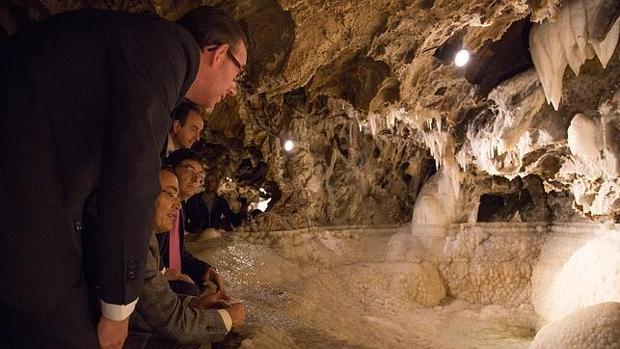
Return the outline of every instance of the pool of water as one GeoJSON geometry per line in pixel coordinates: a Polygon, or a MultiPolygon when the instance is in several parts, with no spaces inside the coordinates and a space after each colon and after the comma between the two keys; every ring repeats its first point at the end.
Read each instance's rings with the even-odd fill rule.
{"type": "Polygon", "coordinates": [[[543,300],[539,287],[550,288],[540,280],[562,268],[562,263],[599,234],[600,230],[610,230],[600,225],[578,225],[552,226],[528,223],[519,224],[498,223],[455,225],[448,228],[398,226],[378,227],[336,227],[304,229],[291,231],[226,233],[220,238],[189,242],[187,247],[198,256],[217,266],[226,278],[227,290],[232,296],[244,300],[247,312],[246,325],[233,333],[226,342],[226,347],[259,348],[527,348],[540,327],[547,321],[532,300],[533,295],[543,300]]]}

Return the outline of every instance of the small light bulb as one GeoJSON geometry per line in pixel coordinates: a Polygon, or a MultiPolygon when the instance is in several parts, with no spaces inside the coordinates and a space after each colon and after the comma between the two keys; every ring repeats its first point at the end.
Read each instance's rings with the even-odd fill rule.
{"type": "Polygon", "coordinates": [[[288,152],[290,152],[294,147],[294,142],[291,140],[286,140],[284,144],[284,149],[288,152]]]}
{"type": "Polygon", "coordinates": [[[462,67],[466,65],[469,61],[470,59],[470,55],[469,51],[465,49],[461,49],[456,55],[454,61],[455,65],[458,67],[462,67]]]}

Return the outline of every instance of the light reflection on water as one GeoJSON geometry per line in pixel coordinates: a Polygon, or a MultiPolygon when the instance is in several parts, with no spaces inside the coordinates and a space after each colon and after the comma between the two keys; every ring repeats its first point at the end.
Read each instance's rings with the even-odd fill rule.
{"type": "MultiPolygon", "coordinates": [[[[425,236],[423,232],[411,234],[411,226],[375,229],[366,227],[333,228],[269,233],[232,233],[217,241],[190,246],[198,255],[218,266],[226,277],[228,290],[233,296],[244,300],[247,308],[246,326],[228,343],[229,347],[260,348],[386,348],[528,348],[540,320],[529,304],[514,306],[508,304],[481,305],[447,296],[436,306],[425,307],[415,303],[408,295],[420,291],[415,279],[405,274],[419,266],[420,261],[427,260],[430,245],[415,240],[425,236]],[[386,281],[400,273],[406,276],[402,285],[386,281]],[[395,251],[396,245],[401,246],[408,242],[407,251],[395,251]]],[[[434,235],[433,242],[442,241],[443,248],[432,253],[446,253],[445,245],[463,237],[454,234],[484,229],[489,235],[478,239],[484,243],[491,241],[509,241],[514,234],[520,243],[505,247],[528,258],[521,250],[530,250],[547,231],[536,224],[514,226],[500,224],[496,225],[467,225],[434,235]]],[[[433,263],[444,263],[446,255],[437,258],[433,263]]]]}

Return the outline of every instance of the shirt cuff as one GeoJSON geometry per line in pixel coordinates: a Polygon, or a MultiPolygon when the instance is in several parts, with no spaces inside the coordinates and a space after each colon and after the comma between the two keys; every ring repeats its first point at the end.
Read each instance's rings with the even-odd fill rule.
{"type": "Polygon", "coordinates": [[[108,319],[115,321],[122,321],[129,317],[134,310],[139,298],[137,298],[132,302],[125,305],[119,305],[107,303],[100,299],[101,305],[101,310],[103,315],[108,319]]]}
{"type": "Polygon", "coordinates": [[[166,271],[166,269],[164,266],[160,271],[161,274],[164,275],[165,275],[166,271]]]}
{"type": "Polygon", "coordinates": [[[227,333],[231,330],[232,326],[232,320],[227,310],[223,309],[217,309],[217,311],[221,316],[227,330],[227,333]]]}

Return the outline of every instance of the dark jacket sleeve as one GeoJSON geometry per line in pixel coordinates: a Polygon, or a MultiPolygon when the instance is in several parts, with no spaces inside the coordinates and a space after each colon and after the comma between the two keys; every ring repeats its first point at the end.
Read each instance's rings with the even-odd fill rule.
{"type": "Polygon", "coordinates": [[[181,257],[182,261],[182,273],[189,275],[198,285],[200,287],[204,282],[204,274],[207,269],[211,266],[207,263],[195,257],[188,251],[182,246],[182,253],[181,257]]]}
{"type": "Polygon", "coordinates": [[[180,241],[182,273],[189,275],[197,284],[200,288],[204,282],[204,274],[207,269],[211,266],[207,263],[193,256],[185,247],[184,236],[186,217],[184,208],[181,212],[181,220],[182,224],[179,233],[181,234],[180,241]]]}
{"type": "Polygon", "coordinates": [[[237,227],[241,224],[245,216],[244,212],[234,213],[230,208],[226,200],[222,197],[218,196],[216,200],[214,211],[216,211],[217,217],[216,227],[223,229],[231,228],[229,227],[223,226],[221,217],[222,216],[228,220],[232,226],[237,227]]]}
{"type": "Polygon", "coordinates": [[[186,31],[174,24],[161,20],[155,20],[137,25],[114,34],[111,40],[109,51],[109,105],[103,159],[103,171],[98,205],[101,225],[101,237],[99,247],[100,298],[107,303],[118,304],[128,304],[137,298],[143,281],[145,253],[153,217],[154,203],[159,191],[158,175],[160,166],[159,152],[163,145],[170,120],[170,113],[182,96],[190,71],[195,71],[191,64],[192,47],[186,31]]]}
{"type": "Polygon", "coordinates": [[[199,194],[189,199],[183,207],[186,217],[185,223],[186,229],[189,233],[198,233],[202,231],[208,227],[208,214],[207,210],[203,206],[199,194]]]}

